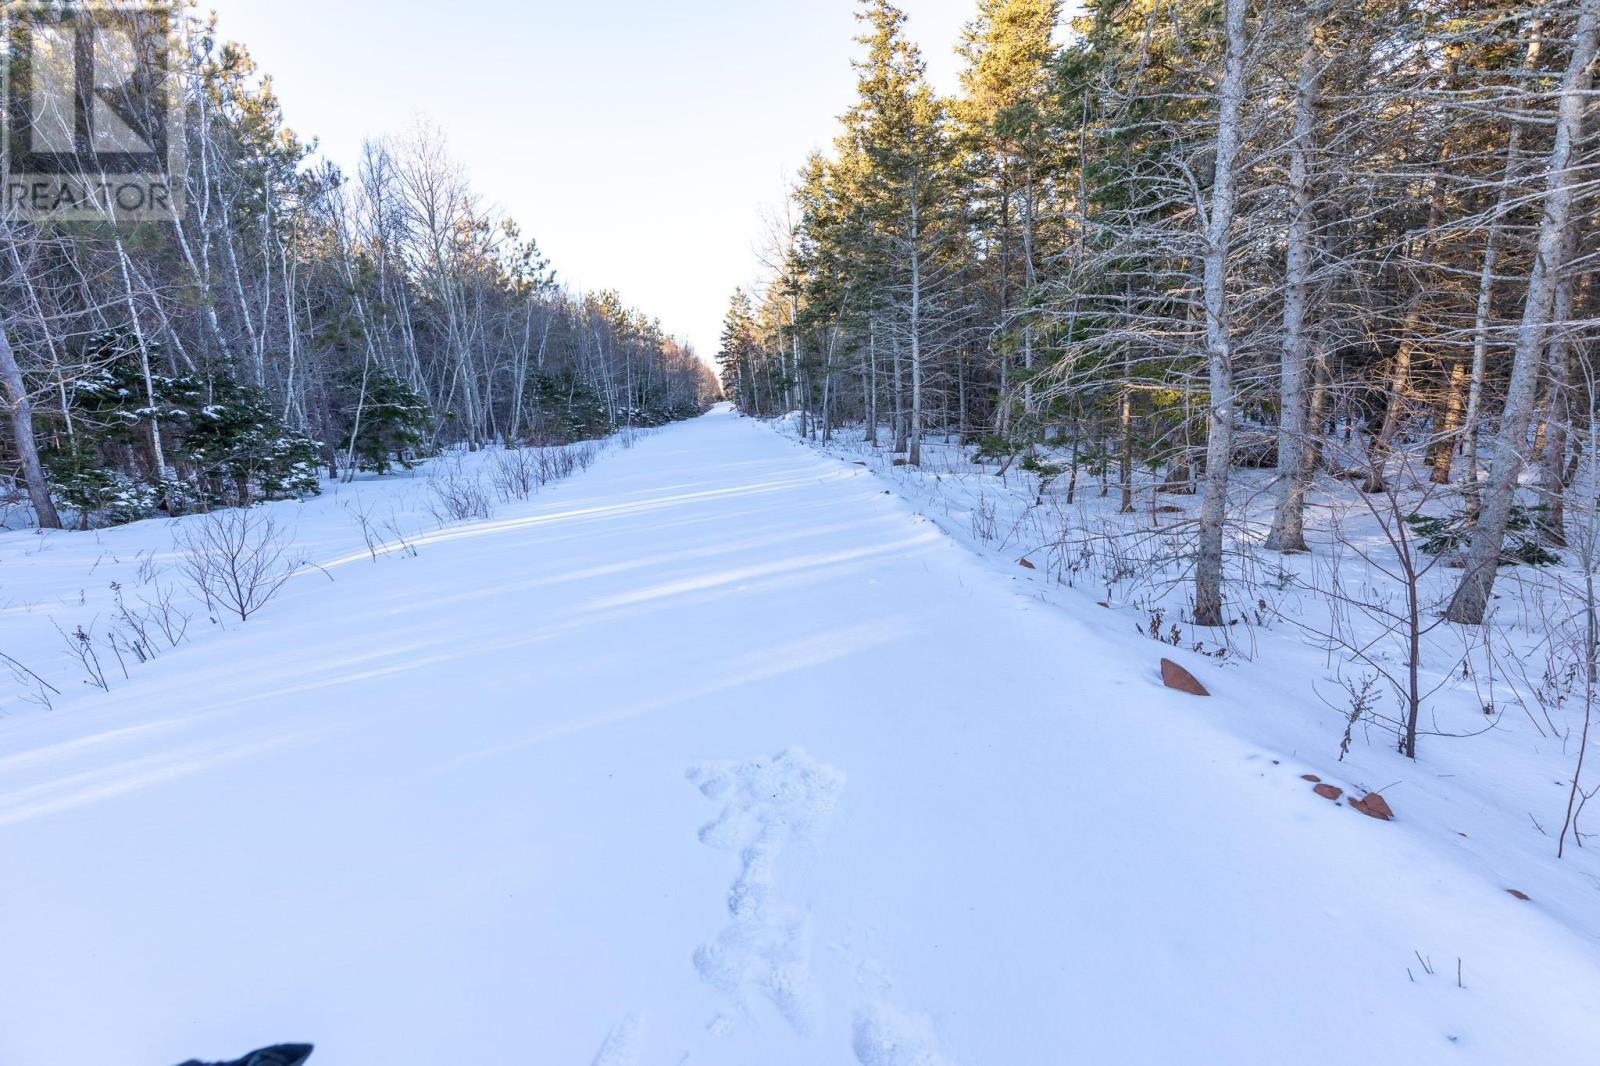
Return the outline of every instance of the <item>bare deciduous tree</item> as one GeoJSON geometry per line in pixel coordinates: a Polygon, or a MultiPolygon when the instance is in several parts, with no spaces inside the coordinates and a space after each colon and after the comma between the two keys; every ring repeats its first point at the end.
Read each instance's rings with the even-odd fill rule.
{"type": "Polygon", "coordinates": [[[258,509],[241,508],[221,510],[189,520],[178,530],[179,571],[212,611],[219,609],[246,621],[270,602],[303,565],[291,555],[291,540],[270,515],[258,509]]]}

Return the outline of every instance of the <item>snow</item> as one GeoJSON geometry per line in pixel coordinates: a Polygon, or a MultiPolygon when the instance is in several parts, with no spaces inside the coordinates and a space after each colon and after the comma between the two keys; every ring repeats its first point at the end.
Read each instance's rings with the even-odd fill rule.
{"type": "MultiPolygon", "coordinates": [[[[1539,899],[1542,907],[1590,943],[1600,943],[1600,847],[1567,845],[1565,859],[1553,862],[1583,728],[1582,687],[1561,706],[1541,705],[1538,688],[1551,689],[1545,672],[1575,669],[1576,650],[1551,639],[1553,621],[1582,630],[1582,606],[1573,593],[1584,584],[1573,547],[1564,566],[1503,569],[1489,629],[1434,625],[1423,637],[1421,680],[1426,697],[1418,762],[1397,755],[1393,725],[1367,717],[1354,729],[1349,756],[1339,756],[1350,707],[1344,684],[1385,670],[1401,675],[1408,655],[1404,632],[1388,632],[1364,611],[1337,604],[1326,591],[1333,587],[1390,611],[1402,603],[1395,558],[1369,507],[1347,487],[1328,482],[1309,499],[1308,534],[1313,553],[1287,556],[1261,549],[1275,500],[1270,471],[1235,471],[1228,558],[1230,613],[1240,621],[1220,636],[1183,621],[1191,590],[1182,532],[1198,510],[1198,498],[1156,492],[1157,476],[1136,474],[1135,514],[1120,515],[1115,470],[1105,495],[1098,478],[1082,477],[1076,500],[1068,503],[1064,477],[1041,493],[1037,476],[973,462],[972,449],[937,439],[925,441],[923,469],[896,466],[886,449],[868,447],[858,427],[840,432],[823,453],[867,468],[884,486],[958,542],[994,563],[992,572],[1097,630],[1126,662],[1177,659],[1223,699],[1209,703],[1209,720],[1272,751],[1291,753],[1308,771],[1349,792],[1379,789],[1446,859],[1539,899]],[[1336,612],[1351,644],[1366,647],[1373,663],[1360,663],[1325,638],[1336,612]]],[[[1435,622],[1462,572],[1419,555],[1425,570],[1419,591],[1426,625],[1435,622]]],[[[1400,501],[1437,510],[1451,502],[1426,484],[1400,501]]],[[[1382,681],[1375,688],[1377,708],[1390,722],[1398,714],[1393,691],[1382,681]]],[[[1598,519],[1574,507],[1568,532],[1598,519]]],[[[1590,767],[1600,752],[1600,735],[1590,735],[1590,767]]],[[[796,437],[796,419],[780,427],[796,437]]]]}
{"type": "Polygon", "coordinates": [[[12,700],[0,736],[0,1064],[171,1063],[290,1040],[312,1040],[327,1064],[479,1062],[941,1066],[1075,1062],[1536,1062],[1600,1051],[1600,953],[1590,924],[1596,887],[1509,828],[1509,804],[1459,810],[1468,839],[1441,824],[1478,761],[1411,770],[1358,744],[1356,762],[1335,763],[1337,740],[1287,721],[1262,734],[1293,680],[1169,649],[1219,694],[1201,701],[1159,687],[1156,646],[1087,598],[955,541],[868,468],[815,452],[721,410],[607,452],[590,470],[479,521],[442,527],[427,521],[427,473],[372,481],[304,504],[270,504],[313,567],[246,624],[212,625],[101,691],[62,682],[55,630],[103,610],[108,580],[141,590],[176,581],[170,521],[99,532],[0,535],[1,646],[63,687],[51,710],[12,700]],[[1384,824],[1310,794],[1307,771],[1352,788],[1386,786],[1400,817],[1384,824]],[[355,511],[383,517],[391,550],[368,551],[355,511]]]}

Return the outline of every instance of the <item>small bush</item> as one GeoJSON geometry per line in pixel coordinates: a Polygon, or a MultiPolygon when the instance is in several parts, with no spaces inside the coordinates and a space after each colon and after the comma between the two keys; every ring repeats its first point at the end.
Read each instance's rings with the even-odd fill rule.
{"type": "Polygon", "coordinates": [[[540,473],[540,483],[545,484],[570,477],[576,468],[577,460],[573,450],[561,447],[537,448],[537,461],[540,473]]]}
{"type": "Polygon", "coordinates": [[[491,472],[491,479],[502,502],[526,500],[536,493],[543,484],[535,451],[531,449],[515,448],[505,450],[495,455],[491,472]]]}
{"type": "Polygon", "coordinates": [[[1068,468],[1059,464],[1040,459],[1034,455],[1028,455],[1021,462],[1022,469],[1037,476],[1039,480],[1039,490],[1041,494],[1046,493],[1053,482],[1068,472],[1068,468]]]}
{"type": "Polygon", "coordinates": [[[76,513],[80,528],[88,529],[96,525],[119,525],[151,517],[158,513],[161,503],[159,487],[103,465],[98,456],[75,448],[46,454],[45,459],[53,494],[76,513]]]}
{"type": "MultiPolygon", "coordinates": [[[[1561,558],[1537,541],[1535,517],[1544,510],[1543,505],[1532,508],[1513,504],[1506,528],[1506,538],[1501,557],[1502,565],[1558,566],[1561,558]]],[[[1420,551],[1435,556],[1454,553],[1464,549],[1472,537],[1474,528],[1462,510],[1443,516],[1413,514],[1405,519],[1407,526],[1418,536],[1420,551]]]]}
{"type": "Polygon", "coordinates": [[[267,604],[301,567],[288,558],[288,540],[271,517],[260,511],[245,509],[226,509],[187,521],[178,534],[177,543],[182,555],[178,569],[212,610],[220,608],[244,621],[267,604]]]}
{"type": "Polygon", "coordinates": [[[486,520],[492,516],[492,504],[483,483],[476,474],[468,473],[458,460],[450,464],[442,464],[430,473],[429,482],[434,499],[429,507],[436,520],[443,524],[473,519],[486,520]]]}
{"type": "Polygon", "coordinates": [[[599,447],[591,443],[566,446],[542,446],[508,449],[494,456],[490,477],[496,491],[503,502],[528,499],[546,484],[567,478],[580,470],[587,470],[599,453],[599,447]]]}

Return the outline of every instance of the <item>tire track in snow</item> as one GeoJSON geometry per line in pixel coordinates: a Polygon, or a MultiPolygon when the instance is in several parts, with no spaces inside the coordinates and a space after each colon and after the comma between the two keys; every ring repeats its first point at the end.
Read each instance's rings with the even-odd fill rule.
{"type": "Polygon", "coordinates": [[[688,779],[709,799],[724,804],[720,816],[700,830],[699,839],[708,846],[740,853],[741,870],[728,895],[729,924],[695,952],[694,964],[702,978],[744,1008],[752,991],[769,1000],[799,1034],[811,1032],[815,1013],[810,985],[811,913],[801,902],[785,896],[781,873],[784,855],[793,847],[813,840],[831,813],[846,779],[843,773],[815,760],[801,749],[790,749],[772,758],[741,762],[709,762],[689,770],[688,779]]]}

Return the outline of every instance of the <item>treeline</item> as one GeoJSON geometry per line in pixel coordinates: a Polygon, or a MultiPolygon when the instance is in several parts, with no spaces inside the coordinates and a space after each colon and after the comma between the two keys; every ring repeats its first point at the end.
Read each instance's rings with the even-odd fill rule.
{"type": "Polygon", "coordinates": [[[1048,442],[1112,471],[1131,510],[1136,472],[1168,491],[1204,493],[1190,551],[1196,623],[1222,624],[1224,551],[1232,473],[1242,463],[1276,468],[1276,506],[1268,546],[1304,551],[1305,495],[1319,474],[1340,476],[1367,493],[1383,493],[1409,459],[1455,498],[1469,528],[1451,620],[1482,621],[1510,522],[1530,511],[1546,544],[1564,543],[1567,499],[1594,423],[1596,127],[1592,89],[1600,0],[1501,3],[1481,0],[1095,0],[1067,27],[1058,0],[982,0],[960,43],[962,86],[953,99],[933,93],[902,13],[885,0],[862,0],[857,103],[844,117],[832,152],[808,159],[775,242],[779,268],[759,292],[735,294],[719,352],[725,389],[754,415],[798,411],[813,434],[856,420],[915,465],[926,433],[950,433],[1008,460],[1048,442]]]}
{"type": "Polygon", "coordinates": [[[655,321],[627,307],[613,291],[582,295],[563,288],[531,239],[479,200],[435,129],[366,145],[354,176],[341,173],[286,127],[270,85],[241,46],[219,42],[211,24],[183,25],[173,59],[187,149],[184,207],[170,218],[142,223],[37,221],[9,212],[0,222],[0,370],[12,431],[0,452],[0,467],[29,498],[41,525],[95,524],[315,492],[319,478],[410,462],[447,444],[564,442],[695,415],[717,394],[714,375],[655,321]]]}

